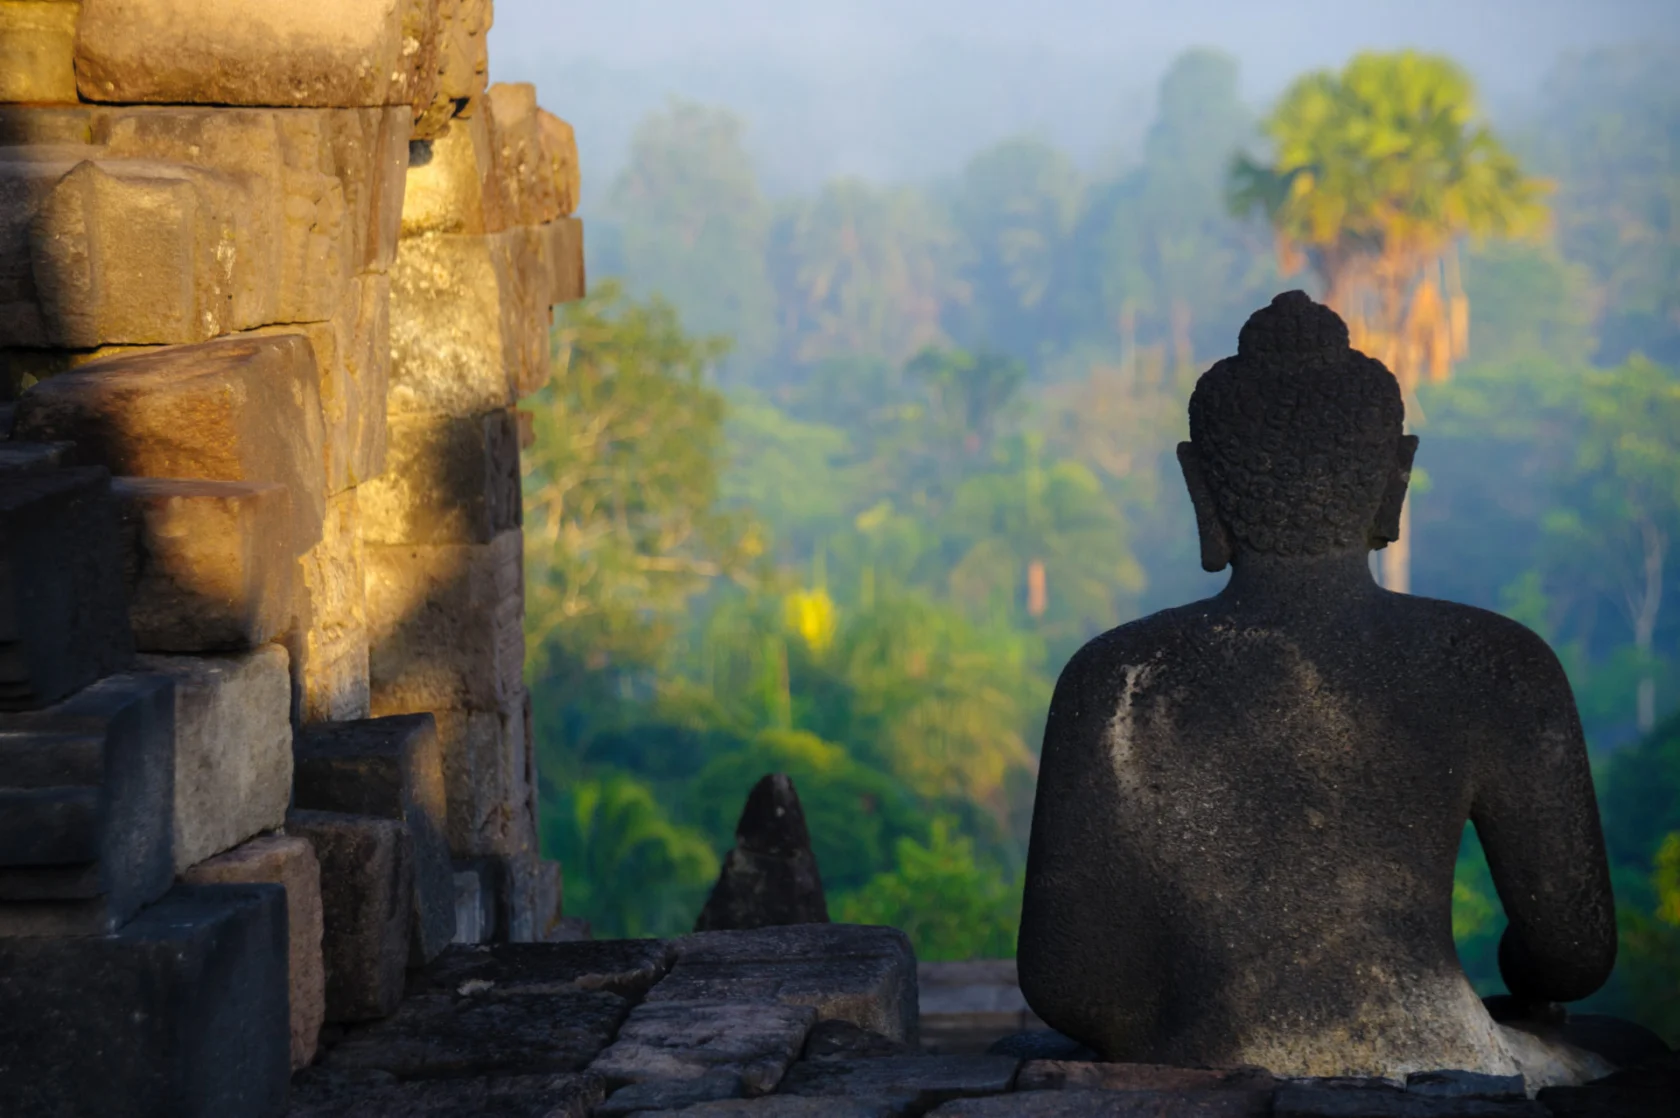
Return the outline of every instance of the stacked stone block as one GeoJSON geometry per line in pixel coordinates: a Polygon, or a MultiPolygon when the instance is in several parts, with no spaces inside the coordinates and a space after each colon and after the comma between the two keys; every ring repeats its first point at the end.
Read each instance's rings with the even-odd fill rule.
{"type": "Polygon", "coordinates": [[[546,939],[560,934],[558,867],[537,857],[534,762],[523,679],[523,603],[518,398],[547,382],[551,306],[583,294],[581,229],[571,214],[577,195],[575,146],[568,127],[538,109],[530,85],[497,85],[468,97],[446,133],[417,147],[411,160],[391,289],[392,357],[387,417],[387,470],[361,492],[370,633],[371,704],[376,715],[431,711],[436,717],[448,787],[448,843],[461,872],[463,911],[489,910],[490,920],[469,920],[485,938],[546,939]]]}
{"type": "Polygon", "coordinates": [[[284,1107],[286,1071],[312,1061],[322,1023],[376,1019],[395,1009],[407,976],[455,939],[537,939],[559,927],[559,868],[538,858],[523,658],[517,397],[546,380],[551,305],[583,294],[575,147],[568,126],[538,109],[530,86],[486,88],[489,0],[363,0],[296,6],[245,0],[0,0],[0,1018],[0,1112],[71,1107],[112,1114],[272,1114],[284,1107]],[[158,1024],[75,1060],[77,1039],[136,1012],[158,1024]],[[471,881],[472,926],[459,929],[460,883],[471,881]]]}

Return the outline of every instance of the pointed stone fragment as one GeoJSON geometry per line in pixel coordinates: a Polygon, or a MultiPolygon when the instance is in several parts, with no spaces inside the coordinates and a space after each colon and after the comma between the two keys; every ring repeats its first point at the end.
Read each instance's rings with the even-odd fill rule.
{"type": "Polygon", "coordinates": [[[751,791],[737,826],[737,844],[727,857],[715,888],[695,925],[695,931],[747,929],[790,924],[827,923],[829,919],[820,874],[797,793],[790,776],[778,773],[766,775],[751,791]]]}

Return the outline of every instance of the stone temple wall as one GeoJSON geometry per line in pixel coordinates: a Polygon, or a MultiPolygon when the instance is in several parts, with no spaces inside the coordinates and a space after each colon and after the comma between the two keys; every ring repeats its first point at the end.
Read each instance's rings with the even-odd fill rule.
{"type": "Polygon", "coordinates": [[[126,1067],[133,1113],[188,1113],[206,1075],[253,1093],[311,1058],[321,1024],[379,1018],[396,1007],[406,971],[455,943],[561,938],[560,867],[537,856],[534,763],[523,677],[519,397],[547,379],[551,307],[584,294],[577,155],[570,126],[539,108],[530,85],[487,86],[488,0],[0,0],[0,1101],[7,1114],[52,1097],[54,1067],[87,1086],[126,1067]],[[153,1027],[87,1055],[88,1037],[133,1014],[153,1027]]]}

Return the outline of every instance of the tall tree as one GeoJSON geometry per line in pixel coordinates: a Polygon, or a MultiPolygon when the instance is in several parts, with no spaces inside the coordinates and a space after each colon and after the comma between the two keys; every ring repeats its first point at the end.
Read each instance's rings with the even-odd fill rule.
{"type": "MultiPolygon", "coordinates": [[[[1280,261],[1286,272],[1307,265],[1316,273],[1328,302],[1347,320],[1354,345],[1388,364],[1410,398],[1422,380],[1445,380],[1468,344],[1468,307],[1459,276],[1457,246],[1464,237],[1523,235],[1541,228],[1546,218],[1542,184],[1524,174],[1517,160],[1478,118],[1469,76],[1447,59],[1406,52],[1359,54],[1340,74],[1322,70],[1295,81],[1263,125],[1274,149],[1268,163],[1241,156],[1232,165],[1229,201],[1235,213],[1264,212],[1274,229],[1280,261]]],[[[1401,537],[1383,555],[1384,584],[1397,591],[1409,591],[1409,524],[1403,512],[1401,537]]]]}
{"type": "Polygon", "coordinates": [[[612,188],[606,213],[618,225],[618,268],[637,295],[661,294],[676,307],[691,330],[731,337],[733,372],[744,375],[770,356],[775,332],[775,294],[766,268],[765,249],[772,215],[744,146],[744,124],[728,111],[678,100],[644,119],[634,132],[628,162],[612,188]]]}

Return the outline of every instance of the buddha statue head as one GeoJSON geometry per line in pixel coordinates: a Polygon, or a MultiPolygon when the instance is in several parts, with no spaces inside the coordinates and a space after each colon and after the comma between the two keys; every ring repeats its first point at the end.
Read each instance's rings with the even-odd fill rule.
{"type": "Polygon", "coordinates": [[[1417,445],[1416,437],[1403,434],[1404,407],[1396,378],[1378,361],[1350,348],[1347,326],[1335,312],[1299,291],[1288,291],[1251,316],[1239,334],[1238,354],[1215,363],[1198,381],[1189,404],[1190,441],[1178,445],[1178,456],[1196,513],[1204,569],[1213,573],[1246,556],[1309,557],[1382,548],[1398,537],[1400,514],[1417,445]]]}

